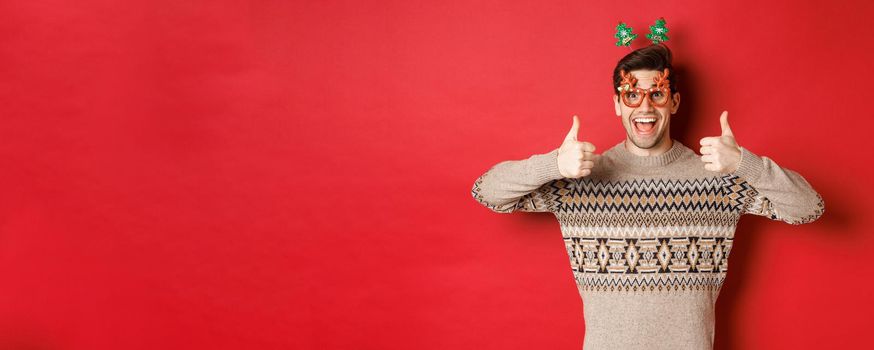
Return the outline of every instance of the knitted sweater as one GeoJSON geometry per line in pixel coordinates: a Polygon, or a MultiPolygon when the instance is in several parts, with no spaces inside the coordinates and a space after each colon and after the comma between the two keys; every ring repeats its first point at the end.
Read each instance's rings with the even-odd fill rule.
{"type": "Polygon", "coordinates": [[[672,149],[658,156],[640,156],[630,153],[621,142],[601,154],[589,176],[575,179],[561,177],[557,164],[557,149],[545,154],[536,154],[527,159],[506,161],[497,164],[476,179],[471,192],[475,200],[495,212],[552,212],[559,221],[571,267],[584,306],[585,330],[583,349],[712,349],[715,324],[715,303],[726,274],[736,225],[742,214],[754,214],[793,224],[802,224],[816,220],[824,211],[824,201],[802,176],[742,147],[739,168],[733,173],[718,173],[706,170],[698,155],[677,140],[673,140],[672,149]]]}

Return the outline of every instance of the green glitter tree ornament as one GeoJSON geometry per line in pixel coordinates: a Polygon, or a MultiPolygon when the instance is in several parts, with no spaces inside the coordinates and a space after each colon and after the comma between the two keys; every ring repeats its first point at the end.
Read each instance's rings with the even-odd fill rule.
{"type": "Polygon", "coordinates": [[[668,40],[667,34],[668,30],[665,25],[665,21],[664,18],[659,18],[655,23],[655,25],[649,27],[650,33],[645,36],[649,39],[652,40],[653,44],[658,44],[668,40]]]}
{"type": "Polygon", "coordinates": [[[620,21],[616,28],[617,33],[615,34],[615,38],[617,38],[616,46],[623,46],[630,47],[631,41],[637,38],[639,36],[633,33],[633,29],[620,21]]]}

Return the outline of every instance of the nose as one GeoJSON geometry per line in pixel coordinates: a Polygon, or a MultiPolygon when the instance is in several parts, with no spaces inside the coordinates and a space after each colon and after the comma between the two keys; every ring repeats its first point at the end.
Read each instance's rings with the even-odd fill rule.
{"type": "Polygon", "coordinates": [[[637,109],[638,110],[637,112],[641,114],[650,114],[654,113],[654,109],[650,104],[649,100],[645,95],[637,109]]]}

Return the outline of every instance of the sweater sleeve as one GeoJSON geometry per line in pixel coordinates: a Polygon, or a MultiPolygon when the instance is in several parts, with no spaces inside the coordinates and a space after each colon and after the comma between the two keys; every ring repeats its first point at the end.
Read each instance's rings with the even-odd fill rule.
{"type": "Polygon", "coordinates": [[[748,192],[750,198],[743,207],[743,214],[754,214],[796,225],[812,222],[819,218],[824,212],[824,202],[822,198],[802,176],[791,170],[781,167],[771,159],[765,156],[761,157],[741,146],[741,160],[737,170],[733,174],[743,178],[752,190],[748,192]]]}
{"type": "Polygon", "coordinates": [[[548,153],[535,155],[523,160],[511,160],[498,163],[477,178],[473,185],[472,195],[475,200],[492,211],[500,213],[509,213],[517,211],[530,212],[549,212],[554,206],[554,201],[558,196],[555,189],[551,188],[550,183],[563,177],[559,172],[557,162],[557,149],[548,153]]]}

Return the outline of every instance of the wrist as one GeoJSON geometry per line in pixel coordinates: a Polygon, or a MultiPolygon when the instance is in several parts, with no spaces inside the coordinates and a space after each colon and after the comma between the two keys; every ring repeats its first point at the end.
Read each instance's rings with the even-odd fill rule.
{"type": "Polygon", "coordinates": [[[553,180],[564,178],[564,177],[560,172],[558,164],[558,149],[554,149],[554,150],[544,154],[534,156],[535,161],[533,169],[538,181],[544,183],[553,180]]]}
{"type": "Polygon", "coordinates": [[[764,169],[763,159],[754,153],[743,147],[739,147],[741,152],[740,160],[736,169],[732,174],[742,177],[747,181],[754,184],[760,177],[764,169]]]}

